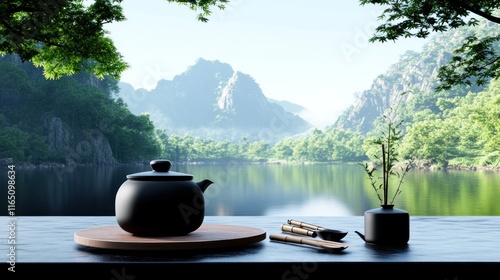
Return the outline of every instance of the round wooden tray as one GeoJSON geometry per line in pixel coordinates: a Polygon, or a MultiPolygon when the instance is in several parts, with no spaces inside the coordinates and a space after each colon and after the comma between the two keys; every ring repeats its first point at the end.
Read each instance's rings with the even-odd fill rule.
{"type": "Polygon", "coordinates": [[[246,245],[259,242],[266,238],[266,232],[260,229],[244,226],[213,224],[202,224],[197,230],[183,236],[149,237],[136,236],[123,230],[118,226],[105,226],[86,229],[75,232],[74,237],[74,241],[81,245],[97,248],[127,250],[183,250],[204,249],[221,248],[246,245]]]}

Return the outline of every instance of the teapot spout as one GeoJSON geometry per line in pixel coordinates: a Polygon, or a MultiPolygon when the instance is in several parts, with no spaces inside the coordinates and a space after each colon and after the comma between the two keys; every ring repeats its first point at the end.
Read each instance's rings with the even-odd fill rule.
{"type": "Polygon", "coordinates": [[[362,240],[365,241],[365,236],[361,233],[357,231],[354,232],[358,235],[359,235],[362,240]]]}
{"type": "Polygon", "coordinates": [[[207,189],[209,185],[213,184],[214,183],[210,180],[206,179],[202,181],[195,183],[198,185],[202,191],[203,192],[207,189]]]}

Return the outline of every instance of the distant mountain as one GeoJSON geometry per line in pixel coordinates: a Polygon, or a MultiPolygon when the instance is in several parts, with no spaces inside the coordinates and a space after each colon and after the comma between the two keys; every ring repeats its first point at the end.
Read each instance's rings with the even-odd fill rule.
{"type": "Polygon", "coordinates": [[[300,116],[301,113],[309,110],[306,109],[306,108],[300,105],[284,100],[276,100],[269,98],[268,97],[268,101],[274,103],[275,103],[281,106],[287,111],[300,116]]]}
{"type": "Polygon", "coordinates": [[[475,34],[480,37],[486,35],[496,35],[500,33],[497,24],[484,22],[478,26],[464,27],[436,35],[424,46],[421,52],[407,51],[398,62],[389,67],[384,74],[379,75],[373,82],[370,88],[359,94],[355,101],[337,120],[331,127],[354,130],[366,134],[374,128],[377,118],[381,117],[389,108],[397,96],[406,91],[403,109],[400,115],[410,121],[414,117],[407,112],[415,112],[428,109],[435,113],[440,109],[435,105],[439,98],[450,98],[454,96],[463,96],[470,92],[480,92],[485,87],[460,87],[441,93],[437,93],[433,90],[438,84],[437,74],[439,68],[449,62],[454,50],[464,42],[466,36],[475,34]]]}
{"type": "MultiPolygon", "coordinates": [[[[161,80],[154,89],[148,91],[144,89],[135,89],[129,84],[119,83],[120,90],[118,96],[122,98],[128,106],[131,112],[137,115],[147,113],[157,128],[166,130],[167,134],[190,135],[194,137],[211,138],[218,141],[228,140],[233,141],[238,141],[245,137],[248,141],[264,140],[274,143],[285,137],[307,132],[313,126],[302,118],[286,110],[278,102],[270,102],[264,95],[257,82],[249,75],[238,71],[234,71],[229,64],[217,61],[210,61],[200,58],[184,72],[170,80],[161,80]]],[[[289,102],[288,107],[293,106],[289,102]]]]}

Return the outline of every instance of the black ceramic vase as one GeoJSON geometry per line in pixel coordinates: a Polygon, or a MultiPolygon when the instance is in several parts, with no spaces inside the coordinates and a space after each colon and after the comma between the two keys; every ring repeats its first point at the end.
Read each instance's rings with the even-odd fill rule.
{"type": "Polygon", "coordinates": [[[409,213],[403,209],[394,208],[394,205],[382,205],[381,208],[377,208],[365,211],[364,216],[364,228],[365,232],[364,235],[358,232],[356,232],[365,242],[370,243],[388,245],[404,245],[408,243],[410,235],[410,228],[409,213]]]}

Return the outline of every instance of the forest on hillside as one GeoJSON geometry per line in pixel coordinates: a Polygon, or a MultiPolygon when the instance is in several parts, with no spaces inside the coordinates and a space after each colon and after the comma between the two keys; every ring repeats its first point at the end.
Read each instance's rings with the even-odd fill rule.
{"type": "MultiPolygon", "coordinates": [[[[167,135],[167,131],[156,129],[147,115],[134,116],[120,99],[113,99],[113,86],[117,82],[112,80],[98,82],[83,75],[55,80],[44,80],[36,68],[29,65],[12,63],[4,59],[0,64],[0,119],[0,158],[11,158],[15,161],[36,164],[49,162],[67,164],[101,164],[139,162],[146,162],[154,158],[167,158],[177,162],[249,162],[354,162],[369,159],[373,147],[369,144],[378,128],[364,135],[358,131],[331,126],[323,130],[313,129],[309,134],[285,138],[273,146],[264,141],[250,142],[244,138],[237,142],[202,139],[186,135],[167,135]],[[96,134],[101,134],[111,150],[113,162],[97,162],[94,152],[96,134]],[[63,143],[57,143],[49,123],[52,118],[60,118],[64,127],[59,128],[68,133],[63,143]]],[[[435,94],[432,98],[435,104],[430,104],[425,95],[415,95],[405,103],[401,110],[405,134],[400,147],[400,153],[404,158],[414,157],[433,165],[442,166],[484,166],[499,167],[500,156],[500,81],[494,80],[482,92],[450,97],[447,93],[435,94]]],[[[383,125],[379,118],[376,124],[383,125]]]]}
{"type": "Polygon", "coordinates": [[[375,79],[373,87],[362,94],[357,102],[362,105],[349,108],[338,122],[322,130],[314,128],[306,134],[286,137],[272,145],[264,140],[250,141],[245,136],[237,141],[217,141],[207,138],[170,134],[167,129],[159,129],[155,127],[148,114],[134,115],[123,100],[117,97],[118,81],[108,77],[102,80],[84,73],[53,80],[46,80],[41,70],[13,55],[0,56],[0,160],[32,165],[49,164],[89,164],[104,165],[126,163],[148,162],[155,158],[165,158],[178,162],[308,162],[318,163],[357,162],[375,158],[377,147],[372,144],[375,137],[380,134],[385,125],[383,117],[395,96],[405,93],[406,98],[398,112],[398,119],[402,121],[402,135],[398,151],[403,159],[416,159],[422,166],[453,167],[485,167],[500,170],[500,80],[492,80],[482,88],[462,86],[443,91],[435,91],[437,68],[445,63],[450,56],[449,50],[467,34],[490,34],[499,31],[493,26],[482,25],[477,27],[469,27],[444,34],[433,41],[420,53],[409,52],[395,65],[375,79]]]}
{"type": "Polygon", "coordinates": [[[64,77],[58,80],[46,80],[40,69],[36,68],[30,63],[23,63],[15,56],[0,57],[0,158],[12,159],[15,163],[39,164],[44,163],[77,164],[110,164],[154,157],[160,154],[154,127],[147,116],[134,116],[123,102],[115,101],[112,96],[116,82],[112,79],[99,80],[87,74],[80,74],[70,77],[64,77]]]}
{"type": "MultiPolygon", "coordinates": [[[[406,106],[400,108],[401,116],[407,117],[403,124],[404,136],[399,147],[399,154],[404,158],[413,158],[425,165],[439,167],[485,167],[498,168],[500,164],[500,81],[495,79],[484,91],[455,97],[437,96],[437,102],[430,108],[420,109],[419,102],[424,102],[416,98],[408,102],[406,106]]],[[[187,136],[164,136],[162,142],[167,148],[162,156],[178,161],[197,161],[234,160],[304,162],[355,162],[373,158],[377,147],[371,144],[378,133],[386,124],[379,117],[373,130],[364,136],[358,131],[337,128],[332,126],[323,130],[314,129],[307,135],[286,138],[273,146],[263,141],[250,143],[243,140],[237,143],[219,142],[187,136]]]]}

